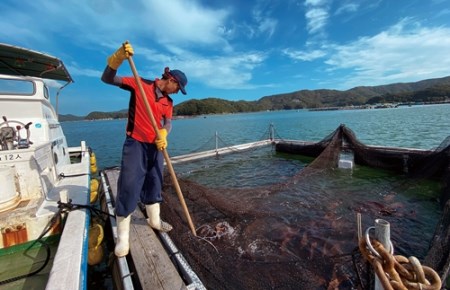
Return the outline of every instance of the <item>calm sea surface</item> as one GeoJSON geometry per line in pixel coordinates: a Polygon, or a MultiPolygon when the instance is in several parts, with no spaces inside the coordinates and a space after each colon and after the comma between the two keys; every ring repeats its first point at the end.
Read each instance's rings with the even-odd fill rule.
{"type": "MultiPolygon", "coordinates": [[[[234,114],[222,115],[211,115],[193,118],[180,119],[173,121],[173,129],[169,136],[169,143],[168,152],[170,157],[215,148],[215,133],[220,138],[222,145],[233,145],[267,139],[270,124],[274,126],[276,138],[310,141],[320,141],[335,130],[340,124],[344,124],[354,132],[359,140],[367,145],[373,145],[430,149],[437,147],[450,133],[450,105],[428,105],[422,106],[402,107],[387,109],[325,111],[314,111],[300,110],[234,114]]],[[[80,140],[86,140],[88,145],[93,149],[96,154],[99,167],[103,168],[120,165],[121,150],[125,135],[126,120],[104,120],[96,121],[63,122],[62,125],[70,146],[77,146],[80,140]]]]}

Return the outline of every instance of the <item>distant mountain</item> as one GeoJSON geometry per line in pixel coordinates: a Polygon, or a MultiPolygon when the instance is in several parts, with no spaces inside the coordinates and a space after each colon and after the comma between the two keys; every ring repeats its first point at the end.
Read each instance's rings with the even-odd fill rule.
{"type": "Polygon", "coordinates": [[[61,115],[60,113],[59,117],[59,121],[61,122],[68,121],[75,121],[84,120],[85,118],[86,117],[76,116],[71,114],[65,115],[61,115]]]}
{"type": "Polygon", "coordinates": [[[109,119],[120,119],[127,118],[128,112],[127,108],[122,110],[113,112],[101,112],[97,111],[89,113],[85,118],[87,120],[109,119]]]}
{"type": "MultiPolygon", "coordinates": [[[[179,104],[174,107],[174,115],[183,116],[190,116],[208,114],[250,112],[272,110],[306,109],[330,107],[361,106],[382,103],[433,103],[450,102],[450,76],[445,77],[425,80],[416,82],[404,83],[398,83],[376,86],[360,86],[345,91],[324,89],[312,90],[302,90],[289,93],[265,96],[256,101],[229,101],[217,98],[209,98],[200,100],[192,99],[179,104]]],[[[118,119],[127,117],[127,109],[114,112],[92,112],[84,117],[80,117],[72,115],[60,115],[60,121],[88,120],[103,119],[118,119]]]]}
{"type": "Polygon", "coordinates": [[[63,122],[65,121],[69,121],[90,120],[111,119],[118,119],[127,118],[128,111],[127,109],[123,109],[123,110],[111,112],[102,112],[96,111],[92,112],[85,116],[80,116],[70,115],[72,114],[65,115],[59,114],[59,121],[63,122]]]}
{"type": "MultiPolygon", "coordinates": [[[[414,95],[422,95],[422,92],[427,90],[432,91],[431,88],[439,88],[439,91],[444,92],[444,96],[450,97],[450,76],[447,77],[432,79],[409,83],[398,83],[386,85],[374,86],[362,86],[353,88],[345,91],[319,89],[321,90],[303,90],[290,93],[268,96],[264,97],[258,101],[265,107],[270,107],[270,109],[291,109],[314,108],[329,107],[352,106],[359,106],[373,103],[370,99],[378,97],[381,101],[383,96],[402,95],[407,99],[414,99],[414,95]]],[[[424,101],[419,99],[416,101],[424,101]]]]}

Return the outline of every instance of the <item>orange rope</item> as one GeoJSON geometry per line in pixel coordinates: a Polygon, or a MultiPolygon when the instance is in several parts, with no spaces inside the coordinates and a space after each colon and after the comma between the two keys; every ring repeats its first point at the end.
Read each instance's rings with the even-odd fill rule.
{"type": "Polygon", "coordinates": [[[359,249],[364,257],[372,266],[384,289],[387,290],[409,290],[437,290],[441,289],[442,283],[440,277],[434,270],[429,267],[420,265],[420,263],[417,258],[413,257],[407,258],[400,255],[393,255],[387,251],[379,241],[375,240],[371,240],[373,247],[382,258],[378,257],[371,252],[368,247],[365,239],[360,239],[359,244],[359,249]]]}

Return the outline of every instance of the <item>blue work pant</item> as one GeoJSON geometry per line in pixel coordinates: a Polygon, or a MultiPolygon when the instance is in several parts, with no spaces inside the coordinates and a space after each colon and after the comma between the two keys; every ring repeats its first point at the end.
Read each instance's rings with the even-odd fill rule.
{"type": "Polygon", "coordinates": [[[126,217],[136,209],[139,200],[144,204],[151,204],[163,201],[161,195],[163,179],[163,154],[156,148],[155,144],[141,142],[127,136],[123,146],[121,166],[121,169],[118,181],[118,190],[115,209],[116,215],[126,217]]]}

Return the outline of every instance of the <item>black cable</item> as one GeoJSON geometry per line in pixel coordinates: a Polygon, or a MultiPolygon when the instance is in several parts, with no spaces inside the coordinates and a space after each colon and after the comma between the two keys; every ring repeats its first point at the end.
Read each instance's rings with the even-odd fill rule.
{"type": "MultiPolygon", "coordinates": [[[[30,273],[22,275],[8,279],[1,281],[0,280],[0,285],[4,285],[10,283],[29,277],[30,277],[38,273],[44,269],[47,265],[50,259],[51,255],[51,253],[50,246],[42,240],[38,240],[35,242],[38,242],[42,244],[46,249],[47,254],[46,259],[43,265],[38,269],[30,273]]],[[[33,245],[35,244],[34,242],[33,245]]]]}
{"type": "Polygon", "coordinates": [[[41,243],[46,249],[47,254],[46,259],[44,263],[41,267],[34,271],[30,273],[22,275],[1,281],[0,280],[0,285],[8,284],[9,283],[20,280],[25,278],[30,277],[38,273],[44,269],[47,265],[50,259],[51,255],[51,253],[50,246],[41,239],[50,231],[50,230],[56,223],[58,219],[61,219],[61,214],[62,210],[61,209],[53,215],[46,227],[37,239],[30,246],[25,252],[29,251],[36,243],[41,243]]]}
{"type": "Polygon", "coordinates": [[[64,173],[60,173],[59,175],[61,178],[70,177],[76,177],[88,175],[90,174],[88,173],[75,174],[71,175],[65,175],[64,173]]]}
{"type": "MultiPolygon", "coordinates": [[[[68,203],[64,203],[60,201],[57,202],[58,206],[59,209],[64,212],[70,211],[82,208],[88,209],[89,210],[91,214],[95,214],[96,216],[105,215],[109,217],[116,217],[113,215],[109,214],[109,213],[96,208],[90,205],[74,204],[73,204],[71,199],[69,199],[68,203]]],[[[103,218],[102,221],[106,221],[103,218]]]]}
{"type": "Polygon", "coordinates": [[[49,245],[44,241],[42,239],[51,229],[61,217],[62,213],[82,208],[90,209],[91,215],[94,214],[98,216],[102,214],[111,217],[115,217],[115,216],[89,205],[73,204],[70,199],[69,202],[65,203],[58,201],[58,207],[59,209],[50,220],[46,227],[37,239],[30,246],[27,251],[33,247],[37,243],[41,243],[46,249],[47,254],[46,259],[43,265],[38,269],[30,273],[11,278],[1,281],[0,280],[0,285],[7,284],[25,278],[30,277],[38,273],[44,269],[47,265],[50,259],[51,255],[51,250],[49,245]]]}

